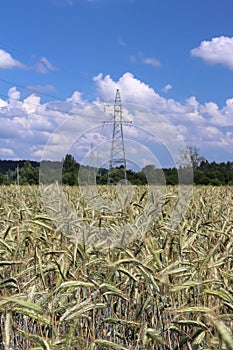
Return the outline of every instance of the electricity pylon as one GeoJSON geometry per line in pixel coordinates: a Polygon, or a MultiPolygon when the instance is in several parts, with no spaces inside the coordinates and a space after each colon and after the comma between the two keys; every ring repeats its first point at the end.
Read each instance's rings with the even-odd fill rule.
{"type": "Polygon", "coordinates": [[[124,176],[122,180],[126,183],[127,179],[126,165],[125,150],[123,130],[123,125],[131,125],[132,121],[124,121],[122,117],[122,107],[120,93],[119,89],[117,89],[115,99],[114,106],[114,115],[113,120],[109,121],[105,121],[104,124],[112,124],[113,128],[112,129],[111,150],[110,157],[107,183],[110,184],[114,183],[113,175],[114,169],[113,168],[123,166],[124,176]]]}

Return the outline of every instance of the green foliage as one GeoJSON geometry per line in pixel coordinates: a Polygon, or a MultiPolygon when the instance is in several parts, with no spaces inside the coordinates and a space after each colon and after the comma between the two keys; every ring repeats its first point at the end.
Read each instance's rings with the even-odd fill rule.
{"type": "Polygon", "coordinates": [[[28,160],[27,160],[24,165],[21,169],[19,173],[20,184],[28,184],[32,185],[34,184],[38,184],[39,180],[39,169],[32,166],[31,162],[28,160]]]}
{"type": "MultiPolygon", "coordinates": [[[[209,162],[198,156],[197,151],[193,152],[193,161],[195,166],[193,167],[194,181],[195,185],[212,185],[216,186],[233,184],[233,162],[228,161],[224,163],[209,162]]],[[[0,160],[0,184],[10,184],[17,183],[17,167],[19,167],[19,180],[20,184],[38,184],[39,180],[39,171],[40,163],[33,161],[18,161],[18,163],[14,161],[4,161],[0,160]]],[[[134,185],[157,184],[176,185],[180,182],[184,183],[185,176],[182,176],[183,180],[178,178],[178,173],[176,168],[171,168],[157,169],[154,164],[149,164],[140,171],[136,172],[131,169],[127,169],[127,178],[130,183],[134,185]]],[[[78,174],[80,166],[71,154],[67,154],[63,161],[61,162],[44,161],[43,164],[47,164],[43,172],[43,182],[48,183],[60,176],[64,185],[78,185],[78,174]],[[57,171],[58,167],[61,171],[62,175],[57,171]]],[[[96,177],[96,183],[103,185],[107,184],[108,174],[108,170],[104,168],[99,168],[96,177]]],[[[121,167],[117,167],[113,169],[112,178],[114,183],[116,183],[124,178],[124,169],[121,167]]],[[[88,166],[82,166],[82,174],[86,172],[86,176],[88,180],[90,170],[88,166]]],[[[191,172],[193,170],[187,167],[181,169],[184,175],[185,171],[191,172]]],[[[61,180],[59,177],[58,182],[61,180]]]]}
{"type": "Polygon", "coordinates": [[[72,155],[68,154],[67,154],[63,162],[62,175],[62,183],[65,184],[73,186],[74,185],[78,185],[78,172],[79,166],[72,155]]]}

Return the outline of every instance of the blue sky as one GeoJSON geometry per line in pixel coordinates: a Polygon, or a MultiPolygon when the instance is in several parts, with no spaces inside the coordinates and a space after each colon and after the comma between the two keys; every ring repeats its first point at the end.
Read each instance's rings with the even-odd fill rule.
{"type": "MultiPolygon", "coordinates": [[[[44,0],[37,1],[24,0],[8,0],[1,3],[0,29],[0,159],[40,159],[49,138],[64,119],[71,117],[99,103],[109,103],[114,101],[116,88],[120,89],[122,102],[138,104],[153,111],[152,120],[158,114],[164,117],[177,131],[178,136],[185,144],[197,146],[204,157],[211,161],[233,161],[233,30],[232,21],[233,5],[232,0],[44,0]]],[[[97,114],[90,123],[89,118],[77,119],[78,126],[83,132],[101,120],[97,114]]],[[[142,123],[145,128],[151,128],[151,122],[142,116],[142,123]]]]}

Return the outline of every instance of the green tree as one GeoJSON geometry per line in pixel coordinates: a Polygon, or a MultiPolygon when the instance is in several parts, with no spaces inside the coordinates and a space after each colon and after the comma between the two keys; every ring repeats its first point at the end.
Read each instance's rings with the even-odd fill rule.
{"type": "Polygon", "coordinates": [[[220,180],[217,178],[212,179],[210,181],[210,185],[215,186],[220,186],[222,184],[220,180]]]}
{"type": "Polygon", "coordinates": [[[134,181],[130,181],[134,184],[137,185],[143,185],[147,184],[147,181],[145,173],[142,171],[140,171],[136,173],[135,172],[134,181]]]}
{"type": "Polygon", "coordinates": [[[39,169],[32,166],[31,162],[28,159],[24,164],[24,165],[20,170],[20,184],[30,184],[30,185],[34,184],[38,184],[39,180],[39,169]]]}
{"type": "Polygon", "coordinates": [[[67,154],[63,162],[62,175],[62,180],[63,184],[73,185],[77,185],[78,183],[78,172],[79,166],[72,155],[68,154],[67,154]]]}

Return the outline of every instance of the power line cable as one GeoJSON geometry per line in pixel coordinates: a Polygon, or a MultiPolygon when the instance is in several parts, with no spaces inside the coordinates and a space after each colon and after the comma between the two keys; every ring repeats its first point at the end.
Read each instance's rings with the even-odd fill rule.
{"type": "MultiPolygon", "coordinates": [[[[4,47],[9,48],[13,51],[17,52],[26,57],[31,59],[30,55],[24,51],[16,49],[16,48],[10,45],[5,43],[0,40],[0,45],[4,47]]],[[[72,72],[66,69],[62,68],[62,72],[66,74],[64,75],[68,75],[73,77],[78,73],[76,72],[72,72]]],[[[82,73],[79,73],[78,76],[82,75],[82,73]]],[[[39,90],[38,93],[40,93],[39,90]]],[[[60,97],[55,97],[58,98],[60,97]]],[[[62,97],[61,99],[63,99],[62,97]]],[[[51,96],[52,98],[52,95],[51,96]]]]}
{"type": "MultiPolygon", "coordinates": [[[[34,89],[30,89],[20,84],[14,83],[16,82],[9,81],[5,79],[0,78],[0,81],[12,85],[10,86],[15,86],[26,89],[26,90],[40,94],[56,99],[56,101],[50,101],[47,103],[58,102],[66,102],[68,103],[66,99],[55,96],[45,93],[40,92],[34,89]]],[[[68,112],[62,111],[61,110],[48,107],[46,108],[49,110],[59,112],[71,115],[76,115],[77,113],[68,112]]],[[[23,103],[23,102],[15,98],[10,97],[4,94],[0,93],[0,96],[5,97],[3,98],[9,99],[9,98],[14,101],[23,103]]],[[[38,107],[38,104],[37,104],[30,102],[27,101],[27,104],[38,107]]],[[[78,105],[78,103],[73,101],[73,104],[78,105]]],[[[0,109],[6,108],[6,106],[2,106],[0,109]]],[[[18,111],[22,111],[20,110],[18,109],[18,111]]]]}
{"type": "Polygon", "coordinates": [[[1,81],[12,86],[17,86],[15,87],[23,88],[25,90],[32,91],[30,92],[36,93],[40,95],[45,95],[43,96],[49,97],[54,99],[58,99],[63,101],[67,101],[65,99],[58,96],[56,96],[43,92],[40,91],[35,89],[29,88],[25,86],[8,80],[1,78],[0,77],[0,81],[1,81]]]}
{"type": "MultiPolygon", "coordinates": [[[[63,101],[68,103],[66,99],[64,98],[43,92],[36,89],[30,88],[12,81],[1,78],[0,77],[0,81],[11,86],[15,86],[22,89],[44,96],[52,98],[52,99],[57,100],[57,102],[63,101]]],[[[12,46],[5,43],[0,40],[0,45],[4,47],[9,48],[14,51],[19,53],[24,56],[28,58],[30,57],[29,55],[21,50],[19,50],[12,46]]],[[[47,110],[52,110],[50,111],[58,112],[71,116],[76,116],[77,114],[78,113],[62,111],[58,109],[51,108],[46,106],[47,110]]],[[[38,104],[26,101],[28,102],[26,103],[32,106],[38,107],[38,104]]],[[[59,116],[51,116],[51,117],[68,119],[67,118],[67,117],[61,115],[59,116]]],[[[10,99],[14,101],[23,103],[23,102],[17,99],[10,97],[10,99]]],[[[4,94],[0,93],[0,96],[5,97],[3,98],[9,99],[9,96],[8,96],[4,94]]],[[[65,73],[74,76],[74,73],[69,72],[65,70],[65,73]]],[[[73,101],[72,103],[77,106],[79,103],[73,101]]],[[[44,116],[45,115],[37,112],[35,113],[38,115],[44,116]]],[[[22,112],[22,110],[15,108],[16,111],[22,112]]],[[[4,109],[8,106],[2,106],[0,109],[4,109]]]]}
{"type": "MultiPolygon", "coordinates": [[[[68,117],[61,115],[55,115],[57,116],[51,115],[48,117],[52,118],[59,118],[68,119],[69,117],[70,116],[74,116],[73,117],[69,119],[75,119],[79,113],[83,111],[83,105],[82,107],[81,105],[82,109],[76,112],[71,112],[63,111],[59,109],[52,108],[46,105],[46,110],[49,111],[58,112],[62,114],[66,114],[67,116],[68,117]]],[[[30,102],[28,102],[26,103],[32,106],[39,107],[43,106],[44,105],[40,105],[30,102]]],[[[15,98],[10,97],[10,98],[11,100],[22,103],[24,102],[20,100],[15,98]]],[[[36,111],[35,112],[31,114],[34,114],[39,115],[44,117],[46,115],[36,111]]],[[[9,105],[5,106],[0,106],[0,110],[3,109],[1,110],[7,109],[7,108],[9,105]]],[[[15,108],[14,106],[14,111],[23,112],[23,110],[18,108],[15,108]]],[[[1,96],[5,98],[9,98],[9,96],[3,95],[5,94],[0,93],[0,97],[1,96]]],[[[77,102],[73,102],[73,104],[78,105],[78,103],[77,102]]],[[[91,108],[89,107],[88,106],[84,108],[91,108]]]]}
{"type": "Polygon", "coordinates": [[[3,42],[1,39],[0,42],[1,47],[7,48],[8,50],[8,48],[14,51],[19,53],[24,56],[28,58],[30,57],[30,55],[20,50],[19,50],[12,46],[3,42]]]}

